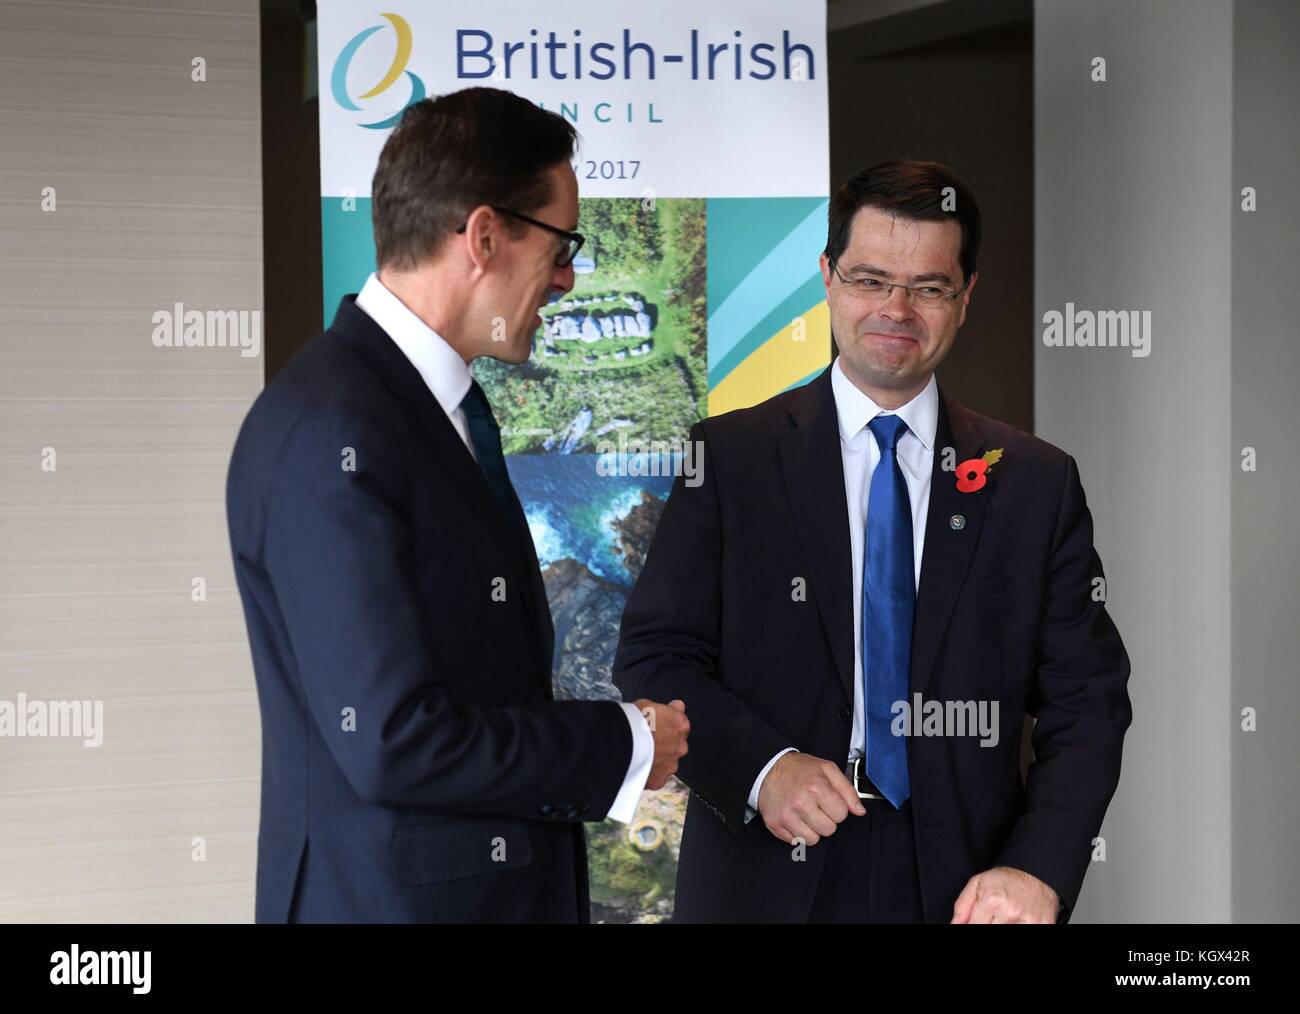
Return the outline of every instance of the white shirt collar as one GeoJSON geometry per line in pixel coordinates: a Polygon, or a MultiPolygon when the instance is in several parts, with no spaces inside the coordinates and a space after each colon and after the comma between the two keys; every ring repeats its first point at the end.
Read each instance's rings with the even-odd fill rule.
{"type": "Polygon", "coordinates": [[[445,413],[450,416],[459,408],[471,385],[472,375],[467,364],[449,344],[404,304],[372,272],[356,299],[356,305],[369,315],[389,336],[417,370],[445,413]]]}
{"type": "MultiPolygon", "coordinates": [[[[847,444],[878,414],[890,412],[879,407],[873,400],[854,385],[843,372],[838,355],[832,367],[832,384],[841,438],[847,444]]],[[[911,434],[919,440],[927,450],[932,450],[937,431],[938,411],[937,383],[933,372],[926,386],[911,400],[892,412],[902,418],[911,434]]]]}

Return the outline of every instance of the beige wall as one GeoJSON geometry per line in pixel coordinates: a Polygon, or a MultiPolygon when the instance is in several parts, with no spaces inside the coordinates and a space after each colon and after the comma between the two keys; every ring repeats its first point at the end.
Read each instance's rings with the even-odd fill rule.
{"type": "Polygon", "coordinates": [[[104,702],[104,742],[96,749],[70,739],[0,737],[0,921],[240,921],[251,919],[260,757],[255,688],[225,531],[223,477],[237,426],[262,384],[263,361],[232,348],[155,348],[153,314],[178,302],[199,310],[261,310],[262,288],[258,17],[255,0],[104,0],[94,3],[0,1],[0,590],[0,703],[17,697],[104,702]],[[191,81],[193,58],[206,60],[206,82],[191,81]],[[206,579],[206,602],[191,601],[195,577],[206,579]],[[41,211],[45,187],[55,188],[56,211],[41,211]],[[55,449],[57,471],[41,470],[45,447],[55,449]],[[193,861],[194,838],[206,842],[206,861],[193,861]]]}

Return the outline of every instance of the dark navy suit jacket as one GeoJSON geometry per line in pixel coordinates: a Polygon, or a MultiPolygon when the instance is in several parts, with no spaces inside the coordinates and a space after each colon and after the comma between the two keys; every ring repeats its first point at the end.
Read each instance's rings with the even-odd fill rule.
{"type": "Polygon", "coordinates": [[[625,778],[633,746],[627,718],[617,702],[555,702],[551,686],[553,629],[535,553],[521,516],[507,518],[455,429],[414,367],[381,328],[348,296],[328,331],[314,339],[256,399],[235,445],[226,487],[229,531],[257,680],[262,722],[262,788],[256,899],[256,921],[588,921],[589,913],[585,839],[580,821],[603,818],[625,778]]]}
{"type": "MultiPolygon", "coordinates": [[[[676,481],[623,619],[613,678],[626,698],[683,699],[692,723],[690,749],[677,774],[692,790],[681,845],[675,912],[676,921],[805,921],[810,914],[827,849],[819,843],[798,863],[758,816],[743,822],[750,788],[766,762],[787,746],[843,764],[849,753],[853,702],[854,626],[850,540],[838,425],[829,369],[808,384],[756,406],[704,420],[690,434],[703,448],[700,485],[676,481]],[[792,594],[797,577],[806,580],[807,597],[792,594]]],[[[911,736],[907,744],[919,879],[926,922],[950,922],[957,896],[971,876],[998,865],[1023,869],[1053,887],[1066,907],[1060,918],[1068,921],[1120,771],[1122,737],[1131,720],[1128,656],[1092,580],[1103,575],[1075,461],[1057,447],[962,407],[941,392],[938,431],[911,653],[909,698],[919,691],[924,701],[999,701],[998,745],[982,747],[978,736],[911,736]],[[943,448],[955,448],[949,467],[999,447],[1004,453],[979,492],[961,493],[944,465],[943,448]],[[1022,785],[1019,755],[1024,714],[1035,715],[1034,761],[1022,785]]]]}

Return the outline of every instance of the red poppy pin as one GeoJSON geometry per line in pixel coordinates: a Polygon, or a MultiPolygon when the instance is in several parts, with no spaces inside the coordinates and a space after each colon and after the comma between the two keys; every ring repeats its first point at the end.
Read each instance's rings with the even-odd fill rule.
{"type": "Polygon", "coordinates": [[[1003,457],[1003,448],[987,451],[982,457],[969,459],[959,464],[955,469],[957,491],[965,493],[975,492],[983,488],[987,481],[987,472],[1003,457]]]}

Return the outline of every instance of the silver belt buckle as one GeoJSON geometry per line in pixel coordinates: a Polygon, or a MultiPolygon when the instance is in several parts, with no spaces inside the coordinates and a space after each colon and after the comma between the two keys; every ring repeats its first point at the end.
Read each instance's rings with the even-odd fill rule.
{"type": "Polygon", "coordinates": [[[874,793],[864,792],[859,788],[859,768],[862,758],[856,756],[846,766],[846,772],[859,798],[883,800],[887,798],[882,795],[874,793]]]}

